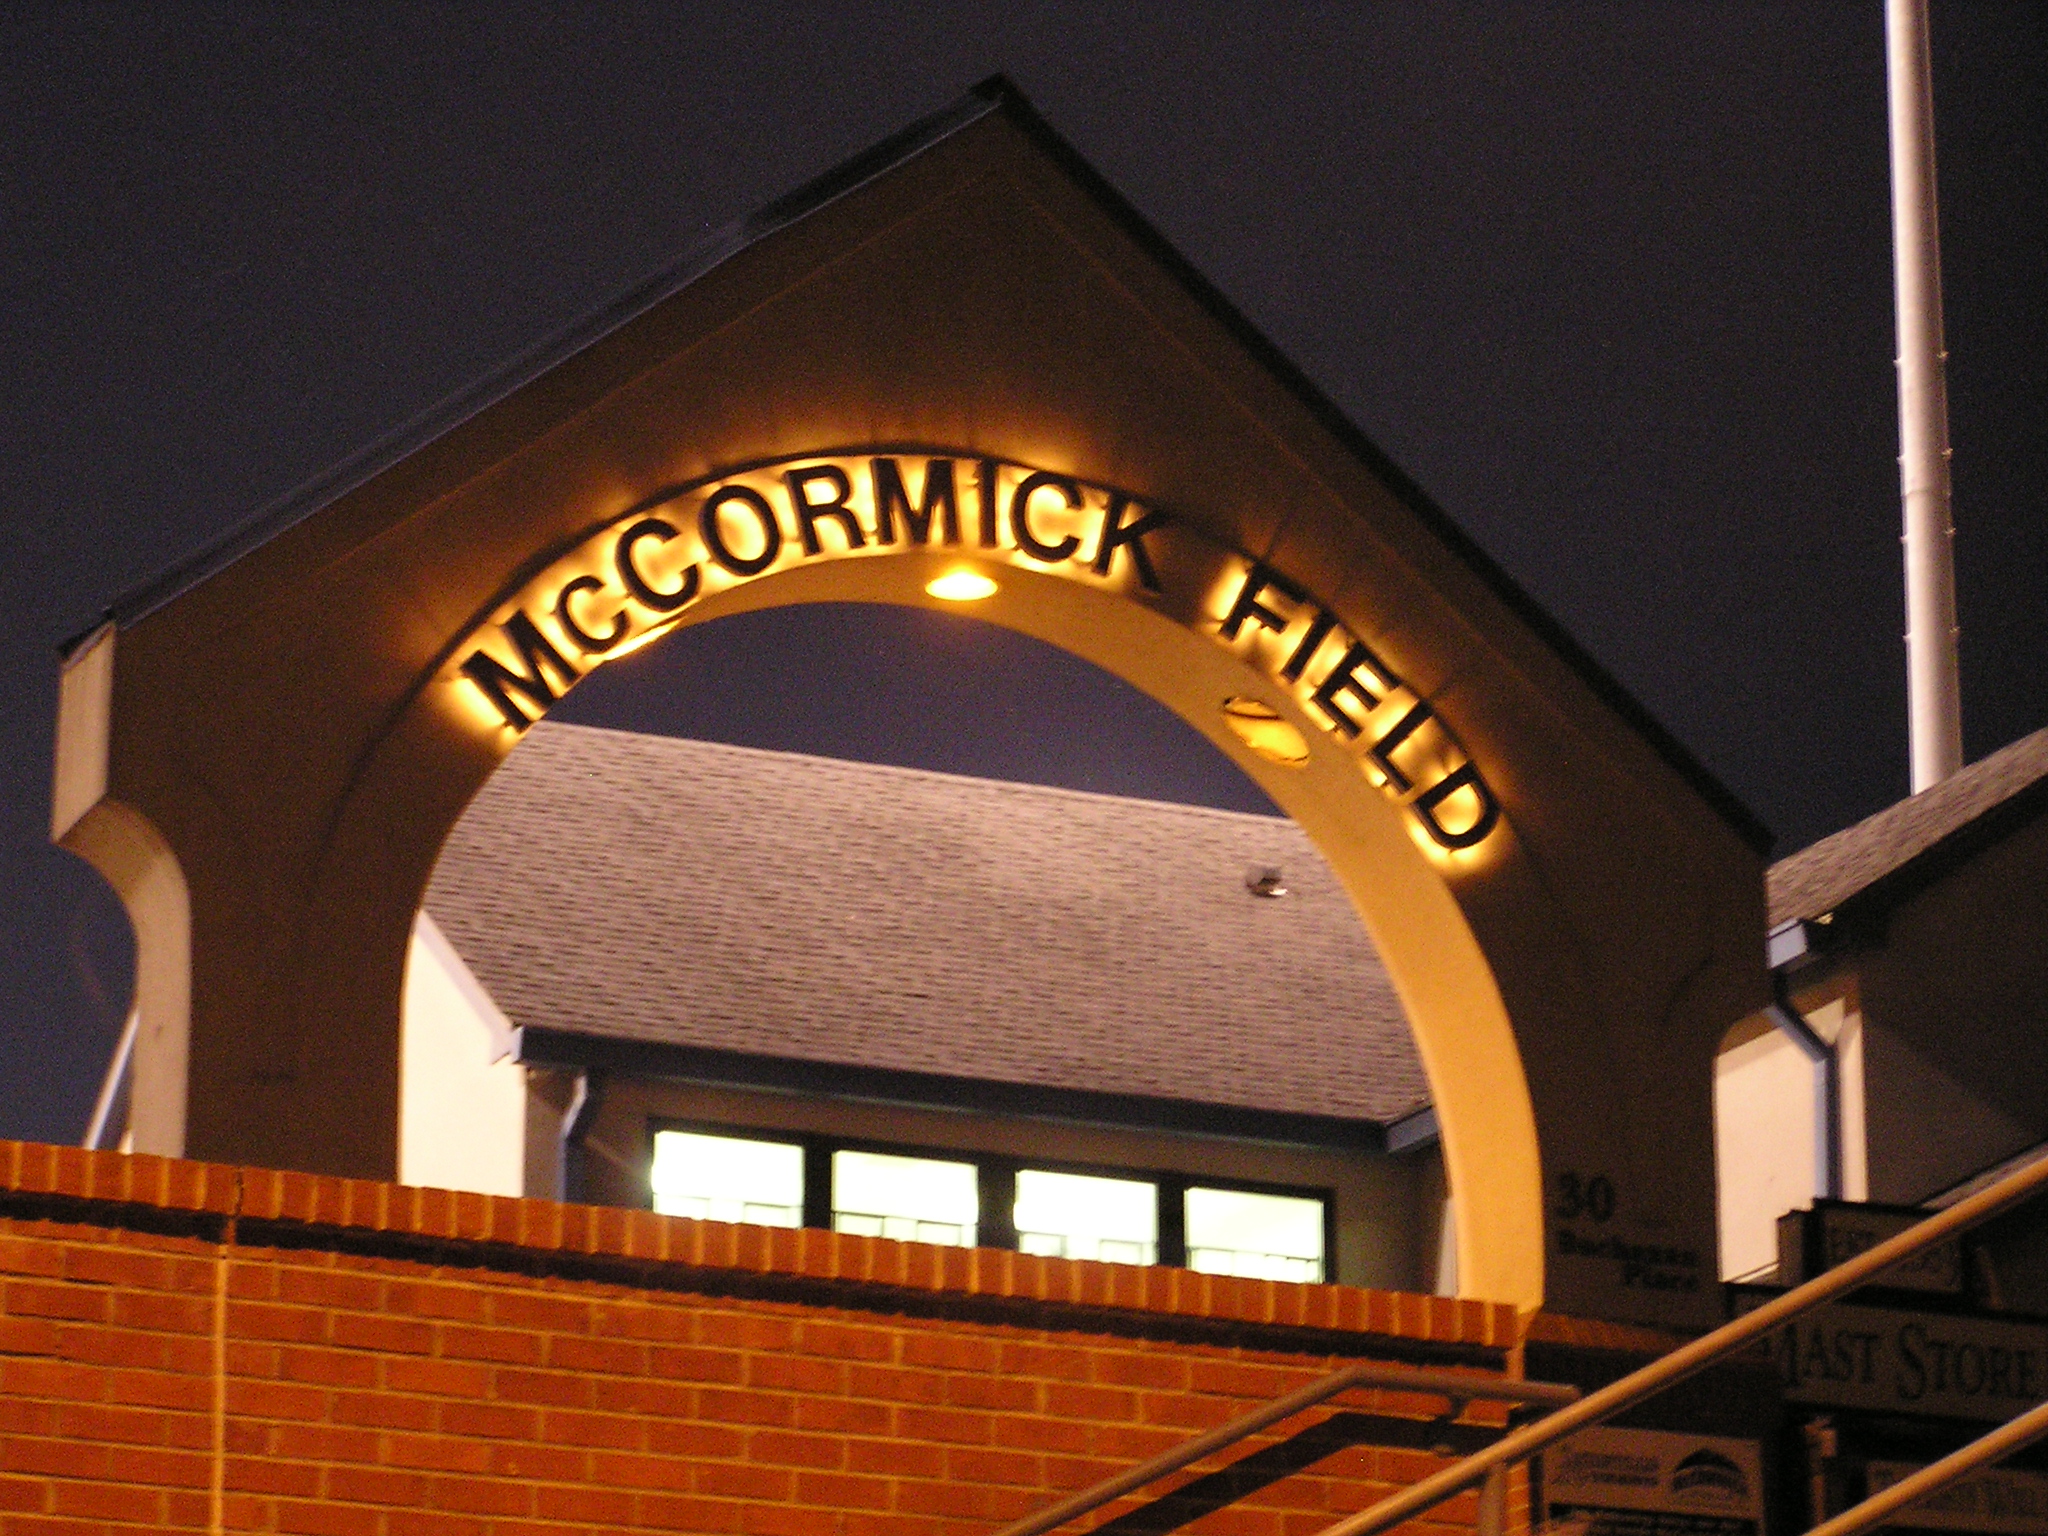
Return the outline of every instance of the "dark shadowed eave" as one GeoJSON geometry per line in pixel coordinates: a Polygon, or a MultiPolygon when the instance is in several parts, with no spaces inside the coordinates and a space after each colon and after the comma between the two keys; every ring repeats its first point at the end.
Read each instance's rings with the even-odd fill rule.
{"type": "MultiPolygon", "coordinates": [[[[122,627],[136,622],[547,373],[747,249],[940,142],[998,108],[1001,98],[992,86],[980,88],[948,108],[921,119],[758,210],[715,231],[674,262],[632,284],[484,378],[436,402],[374,442],[256,511],[230,532],[113,601],[104,617],[122,627]]],[[[99,629],[97,621],[64,643],[66,653],[99,629]]]]}
{"type": "Polygon", "coordinates": [[[1768,873],[1771,926],[1798,920],[1814,920],[1832,912],[1878,911],[1897,903],[2048,811],[2048,728],[2016,741],[1921,793],[1901,801],[1778,862],[1768,873]]]}

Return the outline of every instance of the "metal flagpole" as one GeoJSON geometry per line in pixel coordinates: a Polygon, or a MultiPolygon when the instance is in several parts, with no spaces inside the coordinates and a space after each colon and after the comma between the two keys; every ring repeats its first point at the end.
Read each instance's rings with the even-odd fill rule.
{"type": "Polygon", "coordinates": [[[1936,197],[1927,0],[1886,0],[1886,20],[1902,491],[1905,553],[1911,789],[1916,794],[1958,770],[1962,758],[1950,474],[1936,197]]]}

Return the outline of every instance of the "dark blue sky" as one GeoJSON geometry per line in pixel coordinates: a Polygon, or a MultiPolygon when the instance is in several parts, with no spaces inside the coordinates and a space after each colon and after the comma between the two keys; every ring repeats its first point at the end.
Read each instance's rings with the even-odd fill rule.
{"type": "MultiPolygon", "coordinates": [[[[0,538],[1,719],[0,1134],[73,1139],[125,1000],[124,935],[95,876],[45,843],[56,647],[114,597],[739,217],[998,70],[1763,818],[1788,850],[1889,803],[1906,785],[1880,0],[1835,4],[1184,4],[670,5],[12,6],[0,21],[0,538]]],[[[2036,3],[1936,0],[1934,46],[1953,395],[1966,750],[1978,757],[2048,717],[2048,12],[2036,3]]],[[[1174,796],[1229,796],[1182,739],[1075,670],[963,630],[851,628],[844,613],[753,621],[717,689],[657,649],[581,706],[725,736],[1174,796]],[[903,651],[924,657],[883,690],[818,684],[861,645],[903,651]],[[960,722],[960,736],[918,736],[913,718],[960,722]]]]}

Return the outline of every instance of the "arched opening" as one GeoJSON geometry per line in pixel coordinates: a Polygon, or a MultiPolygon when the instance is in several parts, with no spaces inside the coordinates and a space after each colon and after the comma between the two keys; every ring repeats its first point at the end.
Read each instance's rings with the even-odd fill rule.
{"type": "Polygon", "coordinates": [[[696,625],[591,676],[527,734],[454,827],[428,888],[407,968],[400,1181],[793,1225],[874,1229],[877,1217],[826,1204],[838,1183],[897,1179],[887,1235],[1448,1295],[1442,1167],[1426,1079],[1392,985],[1327,862],[1230,759],[1148,697],[1069,653],[961,614],[855,603],[768,609],[696,625]],[[563,880],[603,897],[562,900],[563,880]],[[922,1186],[934,1162],[953,1185],[922,1186]]]}
{"type": "Polygon", "coordinates": [[[396,1172],[400,1003],[410,925],[446,835],[520,733],[578,676],[674,624],[771,604],[850,600],[936,605],[928,587],[965,565],[995,586],[980,612],[1088,658],[1158,699],[1234,756],[1330,857],[1395,979],[1429,1067],[1458,1199],[1462,1293],[1651,1323],[1714,1317],[1711,1056],[1727,1025],[1764,1005],[1761,859],[1769,834],[1007,90],[995,90],[781,202],[393,444],[124,601],[68,661],[59,729],[59,838],[77,847],[98,804],[128,806],[174,856],[185,904],[131,909],[143,953],[163,955],[163,1036],[189,1042],[184,1129],[145,1150],[378,1180],[396,1172]]]}
{"type": "Polygon", "coordinates": [[[1192,537],[1113,491],[1042,472],[933,454],[908,457],[791,460],[666,495],[604,525],[540,566],[455,648],[415,708],[456,719],[494,762],[547,706],[596,665],[680,627],[785,604],[858,601],[946,610],[968,591],[975,616],[1077,655],[1158,701],[1235,762],[1319,847],[1386,965],[1428,1070],[1455,1201],[1460,1293],[1536,1305],[1543,1293],[1537,1158],[1532,1112],[1514,1039],[1491,970],[1446,883],[1446,867],[1491,856],[1495,814],[1448,735],[1401,724],[1428,711],[1400,693],[1394,669],[1285,576],[1192,537]],[[932,485],[969,469],[982,481],[976,496],[934,497],[932,485]],[[959,526],[979,513],[981,541],[959,526]]]}

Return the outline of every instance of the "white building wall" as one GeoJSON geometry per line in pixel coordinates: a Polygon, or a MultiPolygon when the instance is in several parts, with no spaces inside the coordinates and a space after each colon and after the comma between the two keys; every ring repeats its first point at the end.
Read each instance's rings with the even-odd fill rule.
{"type": "Polygon", "coordinates": [[[403,1184],[516,1196],[524,1193],[526,1110],[525,1068],[510,1059],[512,1028],[424,909],[416,917],[408,954],[403,1007],[400,1101],[399,1179],[403,1184]]]}
{"type": "MultiPolygon", "coordinates": [[[[1824,1158],[1819,1094],[1820,1070],[1792,1040],[1766,1024],[1761,1031],[1717,1056],[1715,1086],[1716,1150],[1722,1279],[1747,1278],[1778,1263],[1776,1220],[1786,1212],[1807,1208],[1822,1189],[1824,1158]]],[[[1837,998],[1805,1014],[1816,1033],[1835,1048],[1840,1076],[1842,1153],[1842,1199],[1867,1200],[1868,1178],[1861,1016],[1837,998]]]]}
{"type": "Polygon", "coordinates": [[[1841,1113],[1843,1198],[1849,1200],[1869,1200],[1869,1184],[1864,1037],[1861,1012],[1838,999],[1808,1013],[1809,1022],[1836,1050],[1841,1088],[1841,1113]]]}

